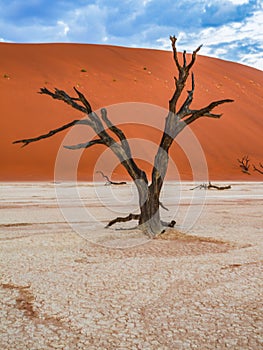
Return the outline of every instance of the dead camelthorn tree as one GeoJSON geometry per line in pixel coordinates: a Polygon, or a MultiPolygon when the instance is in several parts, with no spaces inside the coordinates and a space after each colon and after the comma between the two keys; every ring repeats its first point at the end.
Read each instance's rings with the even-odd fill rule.
{"type": "Polygon", "coordinates": [[[188,63],[186,53],[187,52],[183,51],[182,64],[179,60],[176,45],[176,36],[170,36],[173,53],[173,57],[177,71],[177,77],[174,78],[175,82],[175,87],[174,92],[169,102],[169,110],[165,120],[165,124],[164,129],[157,153],[155,157],[150,182],[145,173],[137,164],[133,157],[129,144],[123,131],[118,127],[112,123],[107,114],[107,110],[103,107],[100,111],[100,116],[93,110],[90,103],[82,93],[75,88],[76,97],[72,97],[62,90],[56,88],[53,92],[45,88],[41,88],[40,93],[51,96],[53,99],[60,100],[86,115],[86,119],[78,119],[71,122],[40,136],[33,138],[18,140],[13,143],[22,143],[24,147],[29,144],[54,135],[77,124],[85,125],[90,127],[95,131],[97,138],[80,144],[64,147],[71,149],[89,148],[98,144],[103,145],[110,148],[117,157],[122,165],[127,171],[137,188],[139,196],[139,208],[140,210],[138,214],[131,214],[124,218],[117,218],[108,223],[108,227],[117,222],[122,222],[130,220],[138,220],[139,226],[148,236],[153,237],[163,232],[165,226],[174,226],[175,222],[167,223],[163,222],[160,217],[160,207],[164,207],[159,199],[165,176],[167,171],[169,156],[169,150],[176,136],[187,126],[202,117],[216,118],[220,118],[221,114],[213,113],[214,108],[224,103],[233,102],[233,100],[229,99],[218,100],[210,103],[206,106],[199,109],[192,109],[191,106],[193,99],[195,87],[194,74],[190,74],[201,46],[196,49],[192,54],[188,63]],[[187,93],[182,103],[178,107],[179,100],[186,88],[186,82],[190,75],[191,82],[191,88],[187,93]]]}
{"type": "Polygon", "coordinates": [[[243,173],[245,173],[249,175],[250,175],[249,169],[250,167],[250,163],[249,165],[250,160],[248,156],[246,155],[247,156],[243,156],[241,160],[239,159],[237,159],[237,160],[240,165],[239,165],[243,173]]]}
{"type": "Polygon", "coordinates": [[[261,163],[260,162],[258,167],[256,167],[253,163],[253,170],[259,172],[261,174],[263,174],[263,164],[261,163]]]}
{"type": "Polygon", "coordinates": [[[213,185],[209,180],[209,183],[207,184],[202,184],[190,189],[190,190],[201,189],[209,190],[210,189],[222,190],[231,189],[231,185],[221,186],[213,185]]]}
{"type": "Polygon", "coordinates": [[[101,171],[98,171],[96,172],[101,174],[101,175],[106,181],[105,185],[123,185],[128,184],[125,181],[117,182],[110,180],[108,176],[106,175],[101,171]]]}

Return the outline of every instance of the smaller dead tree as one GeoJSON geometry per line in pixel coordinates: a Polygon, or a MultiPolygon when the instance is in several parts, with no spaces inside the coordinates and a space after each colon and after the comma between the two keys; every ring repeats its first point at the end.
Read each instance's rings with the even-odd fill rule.
{"type": "Polygon", "coordinates": [[[231,189],[231,185],[222,186],[212,185],[210,181],[207,188],[210,189],[215,189],[220,190],[231,189]]]}
{"type": "Polygon", "coordinates": [[[259,163],[259,167],[262,169],[260,169],[253,164],[253,170],[259,172],[261,174],[263,174],[263,164],[261,163],[259,163]]]}
{"type": "Polygon", "coordinates": [[[239,159],[237,159],[238,162],[242,172],[247,174],[250,175],[251,175],[249,171],[250,165],[249,163],[250,161],[248,157],[248,155],[244,156],[243,156],[241,160],[239,159]]]}
{"type": "Polygon", "coordinates": [[[98,171],[95,173],[99,173],[101,174],[104,179],[105,177],[106,182],[105,185],[123,185],[128,184],[124,181],[118,182],[111,181],[108,176],[103,173],[102,171],[98,171]]]}
{"type": "Polygon", "coordinates": [[[214,185],[210,182],[207,184],[202,184],[190,189],[191,190],[198,189],[196,188],[201,189],[215,189],[220,190],[231,189],[231,185],[221,186],[214,185]]]}

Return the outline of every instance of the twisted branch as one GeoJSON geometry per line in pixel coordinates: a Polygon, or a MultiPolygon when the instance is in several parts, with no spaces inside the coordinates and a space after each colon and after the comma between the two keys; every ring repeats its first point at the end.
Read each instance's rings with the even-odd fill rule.
{"type": "Polygon", "coordinates": [[[99,173],[101,174],[103,178],[105,178],[107,182],[106,181],[106,185],[121,185],[128,184],[124,181],[118,182],[111,181],[107,175],[105,175],[102,171],[98,171],[95,173],[99,173]]]}
{"type": "Polygon", "coordinates": [[[211,113],[212,110],[219,105],[226,103],[230,103],[234,101],[235,100],[229,99],[225,99],[223,100],[215,101],[211,103],[207,106],[198,110],[189,111],[191,112],[191,116],[183,121],[188,125],[196,120],[201,117],[219,118],[223,115],[221,114],[219,114],[211,113]]]}
{"type": "Polygon", "coordinates": [[[58,128],[50,131],[47,133],[33,138],[17,140],[13,142],[13,144],[22,143],[23,143],[22,147],[24,147],[33,142],[39,141],[39,140],[43,139],[48,138],[58,133],[75,125],[79,124],[91,126],[90,122],[88,120],[84,119],[80,120],[73,120],[73,121],[58,128]]]}
{"type": "Polygon", "coordinates": [[[131,152],[129,144],[125,135],[124,132],[110,121],[107,115],[107,110],[104,108],[102,108],[101,111],[102,120],[103,120],[108,128],[118,137],[121,142],[122,146],[126,153],[128,158],[131,158],[131,152]]]}
{"type": "Polygon", "coordinates": [[[55,93],[51,92],[51,91],[44,87],[45,88],[41,88],[39,94],[45,94],[50,96],[54,99],[57,99],[62,101],[68,104],[75,109],[76,109],[86,114],[90,113],[87,109],[87,108],[75,102],[76,101],[80,101],[80,99],[71,97],[65,92],[56,88],[55,89],[55,93]]]}

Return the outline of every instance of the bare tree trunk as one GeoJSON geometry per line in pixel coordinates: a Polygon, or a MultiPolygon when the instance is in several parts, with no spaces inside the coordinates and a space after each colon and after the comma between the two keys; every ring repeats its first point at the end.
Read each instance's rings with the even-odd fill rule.
{"type": "Polygon", "coordinates": [[[160,214],[160,208],[159,195],[158,193],[154,193],[153,189],[151,186],[147,188],[143,194],[142,198],[145,202],[140,206],[141,215],[140,216],[139,225],[142,230],[150,236],[154,236],[157,234],[161,233],[164,229],[161,221],[160,214]],[[145,199],[147,196],[146,201],[145,199]]]}

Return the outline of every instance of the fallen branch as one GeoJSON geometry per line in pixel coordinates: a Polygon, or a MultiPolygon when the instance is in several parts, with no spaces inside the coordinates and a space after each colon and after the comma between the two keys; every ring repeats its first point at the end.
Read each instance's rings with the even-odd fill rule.
{"type": "Polygon", "coordinates": [[[231,185],[221,186],[212,185],[210,181],[207,188],[210,189],[214,189],[212,188],[219,190],[231,189],[231,185]]]}
{"type": "Polygon", "coordinates": [[[115,182],[110,180],[108,176],[106,175],[101,171],[97,171],[96,173],[100,173],[102,176],[102,177],[106,179],[106,181],[105,185],[122,185],[127,184],[127,183],[123,181],[119,182],[115,182]]]}
{"type": "Polygon", "coordinates": [[[208,184],[202,184],[190,189],[190,190],[194,190],[198,188],[201,189],[214,189],[221,190],[230,189],[231,187],[231,185],[222,186],[212,185],[210,181],[208,184]]]}

